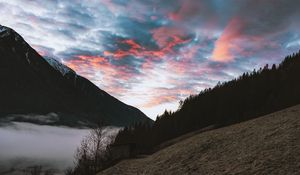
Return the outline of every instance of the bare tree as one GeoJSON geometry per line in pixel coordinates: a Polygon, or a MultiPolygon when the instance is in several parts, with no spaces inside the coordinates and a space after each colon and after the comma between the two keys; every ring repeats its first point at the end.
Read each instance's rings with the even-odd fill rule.
{"type": "MultiPolygon", "coordinates": [[[[95,174],[102,169],[108,163],[109,157],[109,152],[107,149],[107,140],[111,140],[111,138],[106,138],[105,133],[104,134],[105,130],[101,125],[97,125],[97,127],[96,127],[90,131],[89,135],[82,140],[80,146],[77,150],[75,156],[75,167],[73,171],[73,175],[74,174],[79,174],[90,175],[95,174]]],[[[66,173],[72,174],[72,171],[67,171],[66,173]]]]}

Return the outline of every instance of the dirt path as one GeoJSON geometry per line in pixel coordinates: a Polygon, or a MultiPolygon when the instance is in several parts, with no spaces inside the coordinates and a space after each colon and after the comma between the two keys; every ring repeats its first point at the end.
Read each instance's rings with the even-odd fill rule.
{"type": "Polygon", "coordinates": [[[217,175],[222,174],[260,174],[271,175],[275,174],[290,175],[300,175],[300,105],[249,121],[227,127],[214,130],[198,134],[164,149],[159,151],[152,155],[145,158],[125,160],[97,175],[130,175],[145,174],[166,175],[173,174],[177,175],[189,174],[193,175],[202,174],[204,175],[211,174],[217,175]]]}

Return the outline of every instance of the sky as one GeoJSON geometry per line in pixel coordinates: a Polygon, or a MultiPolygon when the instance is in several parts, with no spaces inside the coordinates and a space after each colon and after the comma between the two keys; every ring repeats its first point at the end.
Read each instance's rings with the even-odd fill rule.
{"type": "Polygon", "coordinates": [[[287,55],[299,50],[300,46],[300,1],[296,0],[8,0],[0,0],[0,24],[11,27],[23,36],[26,41],[43,56],[50,56],[62,62],[72,68],[79,74],[89,79],[99,87],[127,104],[137,107],[153,119],[166,109],[176,110],[180,101],[192,94],[196,94],[205,88],[212,87],[218,83],[235,78],[244,72],[248,72],[268,64],[279,63],[287,55]]]}

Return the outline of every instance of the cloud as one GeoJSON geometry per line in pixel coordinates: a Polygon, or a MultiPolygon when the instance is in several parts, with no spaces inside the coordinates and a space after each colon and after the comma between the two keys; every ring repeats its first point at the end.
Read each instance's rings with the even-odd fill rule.
{"type": "Polygon", "coordinates": [[[215,48],[212,55],[212,59],[216,61],[231,61],[237,57],[242,56],[252,56],[256,51],[266,49],[267,45],[273,45],[272,49],[278,49],[271,40],[284,32],[285,33],[289,30],[291,30],[290,27],[300,15],[299,11],[294,7],[300,4],[297,2],[280,0],[264,1],[255,0],[253,1],[245,1],[244,3],[238,4],[240,8],[228,23],[224,30],[222,34],[218,39],[215,44],[215,48]],[[250,49],[253,50],[252,52],[246,51],[250,49]]]}
{"type": "Polygon", "coordinates": [[[157,45],[161,48],[166,47],[168,45],[169,41],[175,37],[186,37],[185,31],[181,30],[180,28],[172,27],[161,27],[156,29],[155,29],[152,31],[153,35],[153,39],[156,41],[157,45]]]}
{"type": "Polygon", "coordinates": [[[191,90],[186,89],[170,88],[158,88],[154,89],[154,94],[158,94],[153,96],[152,97],[149,101],[144,104],[143,103],[143,107],[149,108],[166,103],[173,103],[173,102],[178,100],[179,99],[183,99],[183,97],[185,97],[193,93],[193,91],[191,90]]]}
{"type": "Polygon", "coordinates": [[[233,60],[235,55],[234,52],[235,51],[239,49],[239,45],[237,43],[237,39],[239,39],[241,34],[239,33],[241,28],[242,28],[242,22],[238,19],[233,19],[233,20],[229,22],[229,23],[224,30],[222,34],[218,39],[215,44],[215,46],[214,50],[212,54],[212,59],[215,61],[225,62],[233,60]]]}
{"type": "Polygon", "coordinates": [[[205,88],[213,86],[219,81],[224,81],[235,77],[245,71],[249,71],[265,64],[277,63],[286,55],[299,50],[299,21],[300,13],[298,9],[299,2],[282,0],[246,0],[242,1],[234,0],[174,0],[170,1],[154,0],[139,1],[135,0],[93,0],[73,1],[69,0],[59,1],[55,0],[51,1],[36,0],[32,1],[12,0],[8,1],[0,0],[0,23],[13,28],[23,36],[41,55],[50,56],[63,62],[93,82],[99,87],[127,103],[140,107],[144,111],[153,118],[167,107],[176,108],[178,101],[186,97],[191,93],[196,93],[205,88]],[[187,93],[179,95],[184,89],[187,93]],[[164,88],[168,90],[160,90],[164,88]]]}

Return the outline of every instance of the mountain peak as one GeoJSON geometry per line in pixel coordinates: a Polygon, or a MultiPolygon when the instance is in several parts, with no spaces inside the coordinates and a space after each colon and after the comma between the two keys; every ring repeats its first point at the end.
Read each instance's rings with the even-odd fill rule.
{"type": "Polygon", "coordinates": [[[59,71],[63,76],[69,73],[76,74],[76,72],[67,66],[63,64],[54,58],[49,57],[45,56],[43,58],[55,69],[59,71]]]}
{"type": "Polygon", "coordinates": [[[35,114],[42,115],[50,113],[56,113],[60,119],[57,124],[74,125],[81,125],[82,122],[91,124],[100,121],[102,121],[108,125],[124,126],[139,122],[153,122],[146,115],[139,110],[131,106],[125,104],[104,91],[85,78],[78,75],[70,68],[64,65],[57,60],[52,58],[40,56],[19,34],[9,27],[0,26],[0,78],[4,83],[0,83],[0,118],[13,114],[22,114],[20,115],[35,114]]]}
{"type": "MultiPolygon", "coordinates": [[[[24,45],[27,45],[25,41],[17,32],[10,28],[2,25],[0,23],[0,39],[7,38],[5,37],[11,36],[15,41],[20,42],[24,45]]],[[[60,72],[63,76],[69,73],[76,74],[72,69],[66,66],[57,60],[53,58],[45,56],[43,57],[47,62],[49,64],[55,69],[60,72]]],[[[29,64],[31,62],[29,58],[28,57],[28,52],[26,52],[26,58],[29,64]]]]}
{"type": "Polygon", "coordinates": [[[20,42],[24,45],[28,45],[22,37],[21,35],[20,35],[14,30],[6,26],[4,26],[0,24],[0,39],[3,39],[9,37],[13,38],[15,41],[20,42]]]}
{"type": "Polygon", "coordinates": [[[2,26],[0,23],[0,37],[4,37],[10,34],[12,30],[12,29],[9,28],[5,26],[2,26]]]}
{"type": "Polygon", "coordinates": [[[0,33],[4,31],[9,29],[9,28],[0,24],[0,33]]]}
{"type": "Polygon", "coordinates": [[[10,28],[6,26],[4,26],[0,24],[0,38],[5,37],[10,35],[14,35],[20,37],[18,38],[22,38],[17,32],[10,28]]]}

